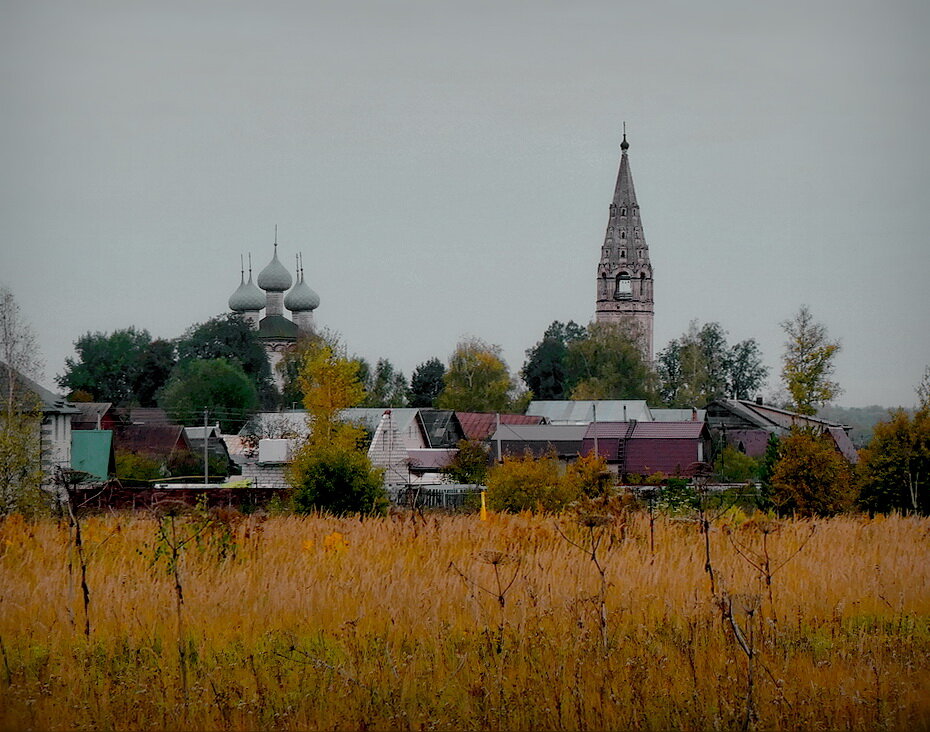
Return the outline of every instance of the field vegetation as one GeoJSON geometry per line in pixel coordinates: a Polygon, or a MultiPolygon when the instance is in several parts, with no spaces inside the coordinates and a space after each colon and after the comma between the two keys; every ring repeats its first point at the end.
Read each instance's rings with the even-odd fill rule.
{"type": "Polygon", "coordinates": [[[4,729],[746,729],[926,729],[930,724],[930,520],[916,517],[837,517],[820,521],[752,518],[734,511],[702,522],[643,512],[554,517],[531,515],[451,516],[407,514],[365,519],[318,516],[266,517],[196,511],[191,514],[90,516],[82,520],[80,546],[73,525],[48,519],[31,522],[14,515],[0,522],[0,726],[4,729]]]}

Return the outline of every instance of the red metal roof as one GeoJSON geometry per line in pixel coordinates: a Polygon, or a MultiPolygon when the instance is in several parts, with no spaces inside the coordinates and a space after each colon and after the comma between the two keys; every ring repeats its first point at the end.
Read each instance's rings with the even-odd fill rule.
{"type": "Polygon", "coordinates": [[[707,430],[706,423],[693,421],[685,422],[637,422],[633,430],[632,439],[677,439],[698,438],[707,430]]]}
{"type": "MultiPolygon", "coordinates": [[[[477,413],[456,411],[456,415],[467,439],[471,440],[482,441],[489,439],[496,429],[497,425],[498,415],[494,413],[477,413]]],[[[500,424],[529,425],[538,425],[544,423],[545,417],[528,415],[500,414],[500,424]]]]}
{"type": "Polygon", "coordinates": [[[593,439],[596,432],[598,438],[611,439],[627,438],[632,439],[692,439],[701,437],[706,430],[706,423],[697,421],[688,421],[684,422],[599,422],[590,424],[584,435],[585,439],[593,439]]]}
{"type": "Polygon", "coordinates": [[[597,439],[620,439],[625,438],[632,423],[628,422],[596,422],[589,425],[584,435],[584,440],[593,439],[596,433],[597,439]]]}

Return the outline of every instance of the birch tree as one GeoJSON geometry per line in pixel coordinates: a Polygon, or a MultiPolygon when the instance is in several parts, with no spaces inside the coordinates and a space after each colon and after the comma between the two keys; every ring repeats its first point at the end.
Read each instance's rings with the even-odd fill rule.
{"type": "Polygon", "coordinates": [[[0,370],[3,399],[0,411],[0,515],[35,505],[40,495],[41,471],[39,438],[42,415],[37,397],[22,378],[36,378],[41,366],[32,329],[24,320],[12,292],[4,287],[0,287],[0,370]]]}

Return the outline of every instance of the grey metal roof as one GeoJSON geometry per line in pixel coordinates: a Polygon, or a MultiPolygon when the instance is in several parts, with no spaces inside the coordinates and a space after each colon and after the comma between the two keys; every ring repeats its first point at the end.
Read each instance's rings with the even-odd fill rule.
{"type": "Polygon", "coordinates": [[[694,410],[690,408],[677,409],[671,408],[652,408],[650,411],[655,422],[678,422],[691,421],[693,416],[697,421],[702,422],[706,420],[706,409],[698,409],[694,410]]]}
{"type": "Polygon", "coordinates": [[[99,402],[76,402],[71,404],[78,410],[79,416],[73,417],[73,422],[80,423],[96,424],[98,418],[106,414],[113,406],[110,402],[105,403],[99,402]]]}
{"type": "MultiPolygon", "coordinates": [[[[15,381],[19,387],[31,392],[39,399],[43,413],[77,414],[81,412],[63,397],[54,393],[15,370],[11,368],[15,381]]],[[[4,362],[0,362],[0,383],[5,384],[8,367],[4,362]]]]}
{"type": "Polygon", "coordinates": [[[533,400],[526,411],[527,415],[545,417],[551,424],[576,425],[586,424],[595,421],[628,421],[633,420],[650,422],[654,420],[645,400],[533,400]]]}

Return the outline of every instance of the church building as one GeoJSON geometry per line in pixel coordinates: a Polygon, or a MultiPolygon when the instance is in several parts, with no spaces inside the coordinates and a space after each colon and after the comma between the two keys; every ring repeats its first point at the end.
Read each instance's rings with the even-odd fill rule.
{"type": "Polygon", "coordinates": [[[595,321],[599,323],[631,323],[639,334],[643,355],[651,363],[653,359],[653,274],[628,159],[629,144],[624,131],[621,146],[621,157],[614,195],[610,206],[608,223],[597,272],[597,287],[595,321]]]}
{"type": "Polygon", "coordinates": [[[276,368],[286,351],[294,347],[297,341],[312,334],[314,330],[314,310],[320,305],[320,297],[305,283],[301,258],[297,256],[296,275],[296,285],[288,269],[278,260],[277,241],[275,241],[272,261],[258,274],[257,285],[253,282],[250,257],[248,282],[245,278],[245,270],[241,268],[240,285],[230,297],[228,303],[230,310],[241,315],[258,333],[258,337],[263,344],[278,387],[281,388],[281,377],[276,368]],[[292,314],[290,320],[284,313],[285,308],[292,314]]]}

